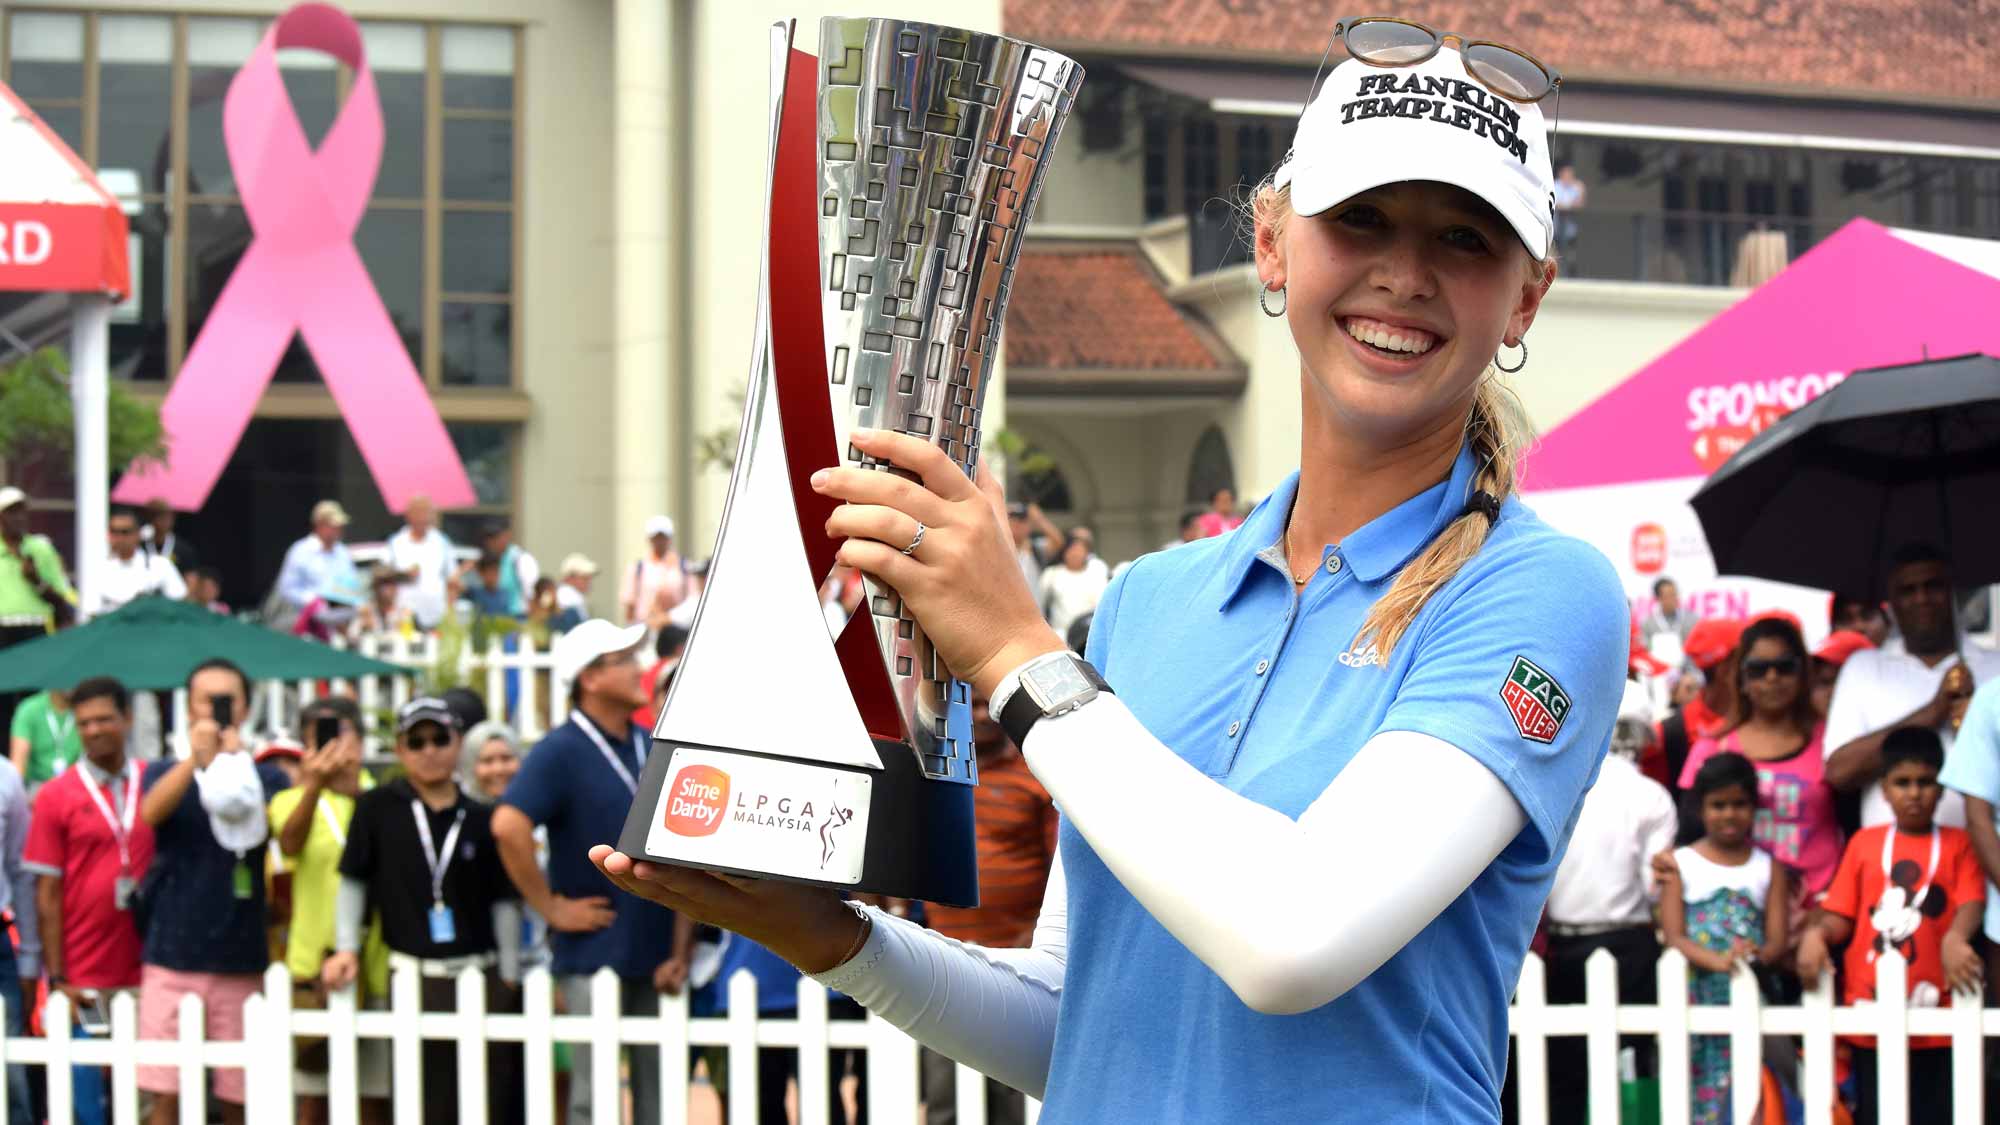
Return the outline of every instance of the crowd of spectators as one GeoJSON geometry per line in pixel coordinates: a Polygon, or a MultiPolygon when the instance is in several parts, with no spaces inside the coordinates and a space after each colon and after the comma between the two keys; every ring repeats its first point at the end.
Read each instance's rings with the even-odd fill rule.
{"type": "MultiPolygon", "coordinates": [[[[188,679],[186,726],[150,741],[132,730],[133,695],[102,677],[11,700],[9,755],[0,766],[0,905],[14,921],[0,988],[16,1035],[40,992],[67,994],[83,1035],[100,1027],[109,994],[137,991],[142,1036],[175,1037],[181,996],[201,996],[209,1039],[241,1035],[241,1006],[273,959],[287,965],[301,1007],[348,986],[379,1008],[393,967],[416,972],[427,1009],[450,1010],[459,969],[486,971],[489,1011],[518,1011],[520,972],[541,964],[554,974],[563,1011],[588,1012],[593,973],[613,971],[623,1016],[651,1015],[664,995],[693,990],[696,1014],[725,1013],[729,974],[752,972],[766,1014],[792,1010],[799,975],[766,950],[613,891],[584,857],[635,795],[653,721],[684,646],[706,568],[679,553],[671,519],[648,520],[638,555],[616,574],[616,622],[589,615],[597,563],[571,553],[549,577],[502,523],[487,527],[475,557],[458,552],[420,499],[370,571],[354,563],[341,505],[322,501],[274,584],[275,619],[304,635],[428,630],[457,613],[543,631],[570,694],[533,747],[473,701],[418,698],[394,716],[394,767],[363,768],[364,717],[352,699],[326,697],[303,710],[296,731],[248,731],[250,676],[224,661],[207,662],[188,679]]],[[[1952,577],[1939,551],[1916,544],[1899,553],[1882,591],[1832,597],[1824,628],[1779,610],[1740,620],[1698,617],[1664,577],[1632,621],[1631,677],[1609,756],[1583,806],[1541,923],[1550,1003],[1581,1003],[1587,957],[1612,952],[1623,1003],[1653,1003],[1662,949],[1685,955],[1692,1003],[1723,1004],[1738,973],[1781,1003],[1827,977],[1847,1004],[1873,1001],[1878,956],[1893,948],[1908,961],[1911,1005],[1972,1003],[2000,967],[2000,659],[1959,630],[1952,577]]],[[[163,507],[114,513],[106,548],[114,580],[92,606],[80,606],[52,546],[24,530],[25,497],[0,489],[0,644],[25,639],[144,596],[177,597],[218,608],[216,582],[163,507]]],[[[982,907],[974,912],[886,902],[961,940],[999,947],[1029,942],[1053,848],[1055,810],[1006,737],[975,699],[982,907]]],[[[1060,527],[1034,504],[1008,511],[1022,573],[1052,623],[1081,646],[1099,597],[1119,570],[1099,556],[1090,526],[1060,527]]],[[[1767,1037],[1764,1091],[1736,1091],[1727,1037],[1698,1036],[1689,1075],[1661,1076],[1649,1036],[1626,1037],[1638,1080],[1688,1082],[1699,1121],[1731,1121],[1737,1099],[1797,1087],[1798,1044],[1767,1037]]],[[[327,1120],[330,1096],[357,1096],[364,1120],[387,1121],[391,1069],[386,1042],[363,1042],[357,1090],[329,1092],[325,1043],[301,1042],[296,1077],[307,1121],[327,1120]]],[[[1911,1041],[1911,1120],[1946,1120],[1951,1112],[1948,1041],[1911,1041]]],[[[1871,1122],[1881,1062],[1869,1038],[1841,1038],[1842,1090],[1858,1122],[1871,1122]]],[[[1582,1039],[1556,1039],[1549,1050],[1554,1120],[1584,1119],[1582,1039]]],[[[558,1051],[560,1103],[569,1122],[618,1118],[594,1100],[587,1049],[558,1051]]],[[[758,1071],[765,1121],[796,1114],[796,1051],[767,1047],[758,1071]]],[[[491,1119],[521,1120],[520,1044],[491,1046],[491,1119]]],[[[664,1059],[640,1047],[619,1066],[639,1119],[657,1119],[664,1059]]],[[[1235,529],[1235,496],[1223,489],[1161,550],[1235,529]]],[[[927,1055],[922,1076],[931,1122],[952,1120],[954,1066],[927,1055]]],[[[177,1075],[147,1066],[138,1073],[153,1122],[176,1117],[177,1075]]],[[[104,1120],[105,1075],[80,1066],[71,1077],[80,1121],[104,1120]]],[[[864,596],[858,575],[835,574],[822,590],[830,624],[846,620],[864,596]]],[[[455,1043],[426,1043],[429,1089],[454,1090],[455,1043]]],[[[36,1120],[28,1068],[9,1068],[11,1119],[36,1120]]],[[[724,1097],[730,1081],[725,1053],[705,1051],[697,1072],[724,1097]]],[[[216,1071],[214,1094],[240,1120],[242,1075],[216,1071]]],[[[991,1086],[989,1119],[1022,1120],[1021,1098],[991,1086]]],[[[432,1120],[456,1120],[449,1099],[433,1098],[432,1120]]],[[[834,1120],[860,1111],[835,1088],[834,1120]]],[[[839,1059],[849,1098],[859,1062],[839,1059]]]]}

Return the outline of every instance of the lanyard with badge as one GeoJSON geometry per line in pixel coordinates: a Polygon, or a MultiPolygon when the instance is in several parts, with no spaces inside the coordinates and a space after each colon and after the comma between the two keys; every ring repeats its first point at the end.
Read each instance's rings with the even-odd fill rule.
{"type": "MultiPolygon", "coordinates": [[[[637,782],[632,772],[618,756],[595,724],[579,711],[572,711],[571,721],[581,728],[596,746],[624,785],[636,796],[638,787],[637,782]]],[[[638,731],[633,746],[636,760],[643,771],[647,753],[648,742],[643,731],[638,731]]]]}
{"type": "Polygon", "coordinates": [[[64,743],[75,730],[75,721],[73,712],[65,712],[60,723],[52,709],[45,713],[45,719],[51,738],[51,743],[55,753],[59,756],[63,753],[64,743]]]}
{"type": "Polygon", "coordinates": [[[126,791],[120,815],[115,817],[99,786],[83,771],[78,772],[78,778],[113,835],[120,858],[119,873],[114,883],[114,906],[121,911],[129,909],[137,881],[131,873],[132,865],[129,840],[133,829],[139,797],[139,776],[128,759],[120,775],[126,779],[126,791]]]}
{"type": "Polygon", "coordinates": [[[442,894],[443,884],[466,813],[463,805],[459,808],[441,849],[434,849],[427,811],[421,801],[413,798],[411,807],[430,873],[433,901],[428,915],[430,938],[434,944],[447,945],[457,941],[453,912],[444,904],[442,894]]]}

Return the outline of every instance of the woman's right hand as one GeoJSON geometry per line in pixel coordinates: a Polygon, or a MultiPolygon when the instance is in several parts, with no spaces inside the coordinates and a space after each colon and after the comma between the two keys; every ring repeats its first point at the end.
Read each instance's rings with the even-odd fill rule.
{"type": "Polygon", "coordinates": [[[336,991],[348,987],[358,977],[359,961],[358,954],[351,952],[335,952],[327,957],[322,967],[322,982],[329,991],[336,991]]]}
{"type": "Polygon", "coordinates": [[[721,875],[696,869],[635,860],[606,844],[592,847],[589,857],[610,880],[626,892],[670,908],[695,920],[724,928],[757,942],[808,974],[823,972],[841,964],[860,944],[866,923],[842,902],[841,895],[828,889],[786,882],[721,875]]]}

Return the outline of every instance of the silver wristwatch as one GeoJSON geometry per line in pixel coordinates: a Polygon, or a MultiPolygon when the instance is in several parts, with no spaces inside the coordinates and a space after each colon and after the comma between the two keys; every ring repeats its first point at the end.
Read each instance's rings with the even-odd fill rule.
{"type": "Polygon", "coordinates": [[[989,712],[1002,726],[1017,747],[1025,746],[1026,735],[1041,718],[1063,715],[1082,707],[1102,693],[1109,694],[1112,690],[1091,664],[1068,651],[1044,654],[1030,660],[1001,682],[989,704],[989,712]]]}

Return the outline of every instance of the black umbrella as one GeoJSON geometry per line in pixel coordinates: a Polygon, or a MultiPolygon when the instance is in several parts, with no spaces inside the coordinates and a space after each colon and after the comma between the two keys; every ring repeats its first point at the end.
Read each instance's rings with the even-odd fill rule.
{"type": "Polygon", "coordinates": [[[2000,358],[1972,355],[1856,371],[1834,388],[1760,432],[1710,477],[1692,499],[1719,573],[1775,580],[1869,597],[1880,595],[1894,553],[1913,542],[1935,546],[1946,554],[1960,587],[2000,582],[2000,358]]]}

